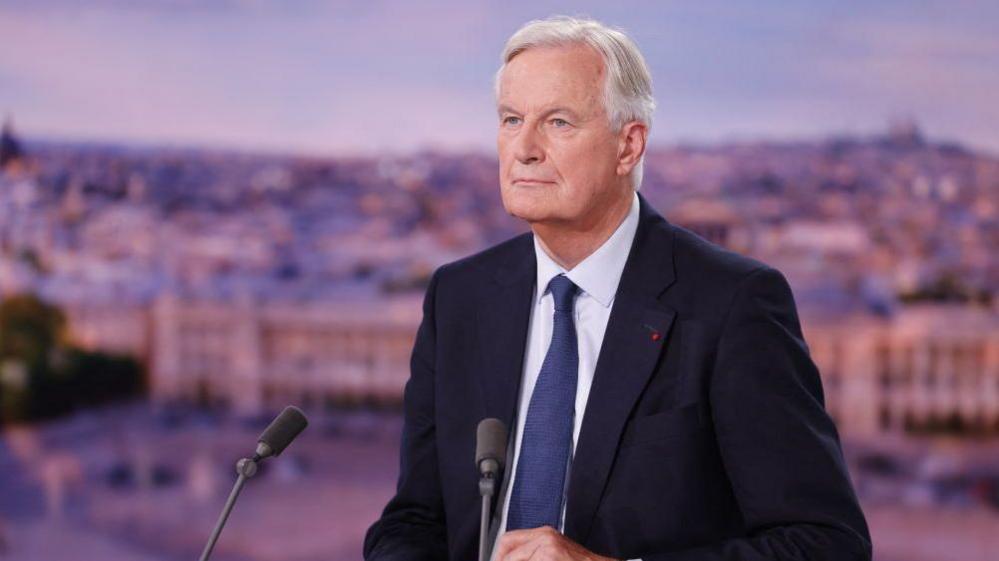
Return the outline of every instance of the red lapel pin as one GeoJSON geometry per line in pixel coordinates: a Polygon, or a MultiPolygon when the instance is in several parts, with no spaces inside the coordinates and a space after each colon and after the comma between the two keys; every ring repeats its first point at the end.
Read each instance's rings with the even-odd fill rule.
{"type": "Polygon", "coordinates": [[[650,331],[650,337],[653,342],[658,341],[662,336],[660,332],[657,329],[650,325],[644,323],[644,327],[650,331]]]}

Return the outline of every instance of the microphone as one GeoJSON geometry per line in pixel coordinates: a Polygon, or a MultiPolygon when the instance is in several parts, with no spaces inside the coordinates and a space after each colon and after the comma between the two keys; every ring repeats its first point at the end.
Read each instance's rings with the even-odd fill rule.
{"type": "Polygon", "coordinates": [[[501,420],[493,418],[487,418],[479,422],[477,429],[476,464],[482,477],[489,475],[497,479],[504,466],[506,453],[507,439],[507,431],[501,420]]]}
{"type": "Polygon", "coordinates": [[[293,406],[287,406],[264,431],[258,439],[258,443],[253,457],[240,459],[236,465],[238,477],[219,518],[198,561],[207,561],[220,535],[222,529],[246,480],[255,475],[258,469],[258,462],[268,457],[279,455],[306,427],[308,422],[301,410],[293,406]]]}
{"type": "Polygon", "coordinates": [[[258,439],[258,445],[254,456],[255,461],[271,456],[278,456],[306,427],[308,422],[303,412],[295,406],[287,406],[271,423],[264,431],[258,439]]]}
{"type": "Polygon", "coordinates": [[[475,464],[480,474],[479,489],[482,500],[482,507],[480,525],[479,561],[489,561],[492,545],[488,543],[489,533],[489,525],[491,514],[491,500],[496,491],[497,482],[501,477],[505,462],[508,436],[506,426],[497,418],[486,418],[479,422],[477,427],[476,450],[475,464]]]}

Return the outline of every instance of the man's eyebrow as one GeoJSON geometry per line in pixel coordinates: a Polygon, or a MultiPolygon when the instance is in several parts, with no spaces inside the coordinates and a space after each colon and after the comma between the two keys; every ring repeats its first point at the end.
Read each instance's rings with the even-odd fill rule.
{"type": "MultiPolygon", "coordinates": [[[[579,118],[579,115],[574,111],[567,107],[557,106],[548,109],[544,111],[543,115],[547,117],[552,114],[561,112],[567,114],[574,120],[579,118]]],[[[497,111],[500,115],[507,113],[520,114],[520,112],[513,108],[504,104],[498,106],[497,111]]]]}
{"type": "Polygon", "coordinates": [[[497,109],[498,114],[510,113],[514,113],[518,114],[520,113],[508,105],[500,104],[497,109]]]}
{"type": "Polygon", "coordinates": [[[566,107],[557,106],[547,110],[544,114],[546,116],[556,113],[564,113],[570,116],[574,120],[578,119],[578,114],[574,111],[566,107]]]}

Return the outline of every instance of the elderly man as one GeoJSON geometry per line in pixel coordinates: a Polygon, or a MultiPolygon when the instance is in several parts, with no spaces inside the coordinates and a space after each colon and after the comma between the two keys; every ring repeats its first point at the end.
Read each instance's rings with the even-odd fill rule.
{"type": "Polygon", "coordinates": [[[780,273],[762,263],[725,251],[662,219],[637,192],[653,105],[649,72],[635,44],[622,33],[592,21],[560,17],[528,23],[508,40],[497,77],[498,131],[501,194],[506,211],[528,222],[531,232],[436,270],[427,292],[405,392],[405,418],[397,492],[366,536],[364,554],[367,560],[473,560],[478,549],[478,473],[474,465],[476,422],[496,416],[511,428],[509,464],[494,510],[490,543],[495,561],[624,559],[667,560],[862,560],[872,556],[868,529],[849,480],[833,423],[825,412],[820,379],[803,340],[790,288],[780,273]]]}

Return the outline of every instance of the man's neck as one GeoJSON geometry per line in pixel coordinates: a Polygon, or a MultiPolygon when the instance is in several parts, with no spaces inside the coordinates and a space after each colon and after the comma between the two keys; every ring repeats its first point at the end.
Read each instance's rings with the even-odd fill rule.
{"type": "Polygon", "coordinates": [[[543,250],[566,271],[571,270],[595,251],[609,239],[624,220],[630,210],[634,195],[630,190],[627,197],[622,197],[615,201],[612,208],[603,213],[589,224],[575,225],[534,223],[531,227],[543,250]]]}

